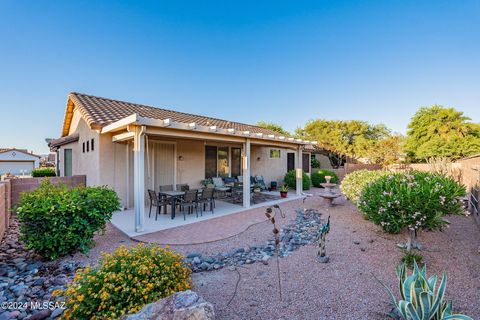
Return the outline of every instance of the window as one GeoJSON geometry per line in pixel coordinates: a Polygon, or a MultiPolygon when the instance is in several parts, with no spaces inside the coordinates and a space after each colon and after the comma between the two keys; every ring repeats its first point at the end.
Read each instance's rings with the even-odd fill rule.
{"type": "Polygon", "coordinates": [[[83,153],[85,153],[85,142],[83,142],[82,147],[83,153]]]}
{"type": "Polygon", "coordinates": [[[205,178],[220,177],[228,177],[230,176],[235,177],[241,174],[241,148],[228,147],[224,146],[205,146],[205,178]]]}
{"type": "Polygon", "coordinates": [[[89,151],[89,141],[87,140],[86,145],[86,149],[88,153],[89,151]]]}
{"type": "Polygon", "coordinates": [[[279,158],[280,158],[281,153],[280,149],[270,149],[270,156],[269,154],[270,159],[279,158]]]}
{"type": "Polygon", "coordinates": [[[92,137],[91,142],[91,151],[94,151],[94,140],[92,137]]]}

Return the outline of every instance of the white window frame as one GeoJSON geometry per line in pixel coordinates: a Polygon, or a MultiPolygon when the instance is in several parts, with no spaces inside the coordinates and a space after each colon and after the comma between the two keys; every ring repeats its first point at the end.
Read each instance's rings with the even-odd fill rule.
{"type": "Polygon", "coordinates": [[[280,159],[281,157],[281,149],[276,149],[272,148],[270,149],[269,150],[269,159],[280,159]],[[278,151],[278,157],[272,157],[272,151],[278,151]]]}

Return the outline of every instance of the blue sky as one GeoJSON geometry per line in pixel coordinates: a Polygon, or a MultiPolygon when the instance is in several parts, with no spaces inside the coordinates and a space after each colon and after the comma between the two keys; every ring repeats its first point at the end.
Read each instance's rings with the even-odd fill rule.
{"type": "Polygon", "coordinates": [[[419,106],[441,104],[458,108],[475,121],[480,122],[480,1],[251,1],[34,1],[0,0],[0,147],[13,146],[31,149],[39,153],[48,152],[43,138],[59,136],[68,92],[74,91],[251,123],[261,120],[276,122],[291,130],[314,118],[339,119],[360,119],[384,124],[398,132],[404,132],[410,118],[419,106]]]}

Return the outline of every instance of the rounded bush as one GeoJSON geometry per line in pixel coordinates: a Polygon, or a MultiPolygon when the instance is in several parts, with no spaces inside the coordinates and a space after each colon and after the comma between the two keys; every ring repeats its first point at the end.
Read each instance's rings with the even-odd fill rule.
{"type": "MultiPolygon", "coordinates": [[[[284,178],[284,181],[287,186],[292,189],[296,189],[296,174],[295,170],[288,171],[284,178]]],[[[309,176],[303,171],[302,172],[302,184],[303,190],[309,190],[311,186],[311,181],[309,176]]]]}
{"type": "Polygon", "coordinates": [[[411,172],[391,174],[379,178],[365,187],[360,195],[359,208],[366,216],[370,220],[376,224],[381,225],[384,231],[391,233],[397,233],[406,228],[412,231],[421,229],[430,230],[440,229],[449,222],[442,219],[443,215],[454,214],[459,214],[463,212],[462,206],[458,199],[466,194],[464,187],[452,179],[438,174],[412,171],[411,172]]]}
{"type": "Polygon", "coordinates": [[[31,174],[33,178],[34,177],[52,177],[56,176],[56,172],[54,168],[36,168],[38,169],[34,169],[31,174]]]}
{"type": "Polygon", "coordinates": [[[356,204],[358,201],[361,193],[364,187],[381,177],[389,174],[389,172],[380,170],[357,170],[346,175],[343,179],[340,188],[342,193],[351,201],[356,204]]]}
{"type": "Polygon", "coordinates": [[[120,205],[119,200],[115,192],[105,187],[83,187],[69,188],[64,185],[53,185],[47,178],[38,189],[22,194],[16,212],[20,222],[20,229],[21,237],[28,249],[33,249],[39,254],[51,260],[77,251],[86,252],[94,243],[93,239],[94,233],[105,228],[106,222],[110,220],[113,212],[119,209],[120,205]]]}
{"type": "Polygon", "coordinates": [[[325,176],[331,176],[332,178],[330,182],[333,183],[337,183],[338,181],[338,177],[335,172],[329,170],[325,170],[323,169],[312,173],[311,176],[312,185],[315,187],[321,187],[321,183],[326,183],[325,176]]]}
{"type": "Polygon", "coordinates": [[[117,319],[126,314],[138,312],[145,304],[151,303],[180,291],[191,289],[191,270],[182,263],[183,256],[166,248],[162,248],[156,244],[146,245],[140,244],[129,249],[121,246],[112,254],[104,254],[101,259],[99,267],[92,269],[88,267],[78,270],[72,283],[68,284],[65,291],[56,291],[54,295],[63,295],[66,299],[67,310],[62,314],[65,319],[117,319]]]}

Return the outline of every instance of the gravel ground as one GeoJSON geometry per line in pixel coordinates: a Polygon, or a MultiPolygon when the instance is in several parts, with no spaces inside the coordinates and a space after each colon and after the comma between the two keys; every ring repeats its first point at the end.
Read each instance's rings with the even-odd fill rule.
{"type": "MultiPolygon", "coordinates": [[[[318,197],[307,199],[305,206],[318,209],[325,217],[331,214],[331,230],[327,237],[327,253],[330,257],[329,264],[320,264],[315,260],[316,250],[315,244],[304,246],[287,257],[280,259],[281,279],[283,296],[280,302],[275,259],[271,259],[268,265],[257,263],[240,267],[235,270],[227,269],[193,274],[195,290],[215,306],[218,319],[385,319],[389,309],[387,293],[373,278],[373,274],[395,290],[397,285],[394,270],[402,255],[396,244],[405,240],[405,235],[391,235],[383,233],[380,228],[365,220],[353,205],[347,201],[340,200],[339,205],[328,209],[318,197]]],[[[449,277],[447,297],[453,300],[455,309],[480,320],[480,232],[472,217],[450,216],[451,226],[442,232],[422,232],[418,238],[425,247],[422,253],[427,264],[429,274],[447,272],[449,277]]],[[[203,244],[171,247],[183,253],[195,251],[205,254],[217,254],[234,248],[261,244],[272,237],[272,226],[268,221],[250,227],[244,232],[228,239],[203,244]]],[[[85,263],[95,263],[102,251],[111,251],[122,244],[129,246],[136,243],[109,224],[105,235],[97,237],[97,246],[87,255],[76,254],[72,259],[85,263]]],[[[281,226],[292,222],[295,216],[294,209],[304,206],[301,201],[292,201],[281,205],[287,218],[277,220],[281,226]]],[[[260,208],[258,214],[264,214],[260,208]]]]}

